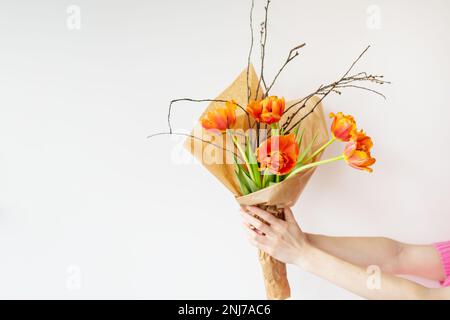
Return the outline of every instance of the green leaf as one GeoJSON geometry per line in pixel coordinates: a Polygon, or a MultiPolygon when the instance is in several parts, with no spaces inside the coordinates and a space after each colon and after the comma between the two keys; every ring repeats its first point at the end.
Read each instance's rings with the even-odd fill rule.
{"type": "Polygon", "coordinates": [[[246,171],[241,167],[240,169],[241,173],[241,175],[247,186],[250,191],[251,192],[255,192],[259,190],[260,188],[260,187],[256,185],[256,184],[250,177],[246,171]]]}
{"type": "Polygon", "coordinates": [[[301,133],[302,134],[298,135],[298,131],[299,127],[297,127],[296,140],[299,147],[300,149],[302,141],[304,135],[305,129],[303,128],[301,133]]]}
{"type": "Polygon", "coordinates": [[[264,172],[262,184],[262,188],[263,188],[267,187],[270,182],[273,182],[274,178],[274,176],[267,168],[264,172]]]}
{"type": "Polygon", "coordinates": [[[246,139],[246,156],[249,163],[248,168],[252,173],[251,177],[252,176],[255,183],[260,189],[262,184],[261,178],[261,175],[259,169],[258,163],[254,152],[251,143],[247,137],[246,139]]]}
{"type": "Polygon", "coordinates": [[[297,164],[302,164],[302,163],[305,158],[309,153],[311,151],[312,147],[314,144],[316,140],[318,135],[316,133],[313,139],[303,151],[300,155],[297,160],[297,164]]]}
{"type": "Polygon", "coordinates": [[[249,167],[250,172],[250,176],[252,179],[256,179],[255,178],[253,175],[253,171],[251,171],[250,168],[251,165],[247,155],[247,151],[243,149],[241,145],[237,139],[233,135],[232,139],[239,152],[245,163],[247,167],[248,169],[249,167]]]}
{"type": "Polygon", "coordinates": [[[301,125],[299,125],[295,127],[292,132],[293,132],[296,137],[297,137],[300,126],[301,125]]]}
{"type": "Polygon", "coordinates": [[[244,165],[239,163],[237,160],[236,156],[234,156],[235,164],[235,170],[241,187],[241,191],[244,193],[248,194],[256,191],[259,190],[258,185],[257,187],[255,183],[248,174],[246,170],[244,169],[244,165]]]}
{"type": "Polygon", "coordinates": [[[242,175],[242,167],[239,163],[237,159],[236,155],[234,155],[234,163],[235,173],[240,186],[241,192],[243,195],[246,195],[250,193],[249,187],[244,178],[242,175]]]}
{"type": "Polygon", "coordinates": [[[245,181],[239,168],[239,165],[236,164],[236,168],[235,173],[239,183],[240,188],[242,195],[246,195],[250,193],[251,193],[248,186],[247,186],[245,181]]]}

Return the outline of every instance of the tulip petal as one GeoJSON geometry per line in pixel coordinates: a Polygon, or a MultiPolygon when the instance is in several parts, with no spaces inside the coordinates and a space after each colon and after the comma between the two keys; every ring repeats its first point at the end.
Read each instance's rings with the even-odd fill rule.
{"type": "Polygon", "coordinates": [[[279,122],[284,111],[285,103],[284,97],[280,99],[275,96],[271,96],[259,101],[253,101],[249,103],[246,109],[249,114],[258,122],[261,122],[269,125],[275,123],[279,122]]]}
{"type": "Polygon", "coordinates": [[[330,113],[330,118],[334,118],[333,122],[331,126],[331,133],[335,138],[344,142],[347,142],[354,138],[356,131],[356,123],[354,119],[351,115],[345,115],[341,112],[336,113],[338,114],[330,113]]]}
{"type": "Polygon", "coordinates": [[[222,132],[234,126],[236,121],[236,116],[235,112],[236,110],[236,106],[235,102],[228,102],[223,106],[218,106],[210,110],[202,117],[200,121],[203,128],[207,130],[218,130],[222,132]]]}
{"type": "Polygon", "coordinates": [[[299,149],[294,134],[288,134],[290,135],[275,136],[263,142],[257,150],[257,158],[261,165],[261,170],[265,170],[267,168],[272,174],[283,175],[289,173],[295,166],[299,153],[299,149]]]}

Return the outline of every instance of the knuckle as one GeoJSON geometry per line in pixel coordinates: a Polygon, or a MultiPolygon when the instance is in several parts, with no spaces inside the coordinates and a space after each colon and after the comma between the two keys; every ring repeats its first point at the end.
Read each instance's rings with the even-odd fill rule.
{"type": "Polygon", "coordinates": [[[256,220],[254,224],[255,227],[259,229],[263,227],[263,223],[259,220],[256,220]]]}

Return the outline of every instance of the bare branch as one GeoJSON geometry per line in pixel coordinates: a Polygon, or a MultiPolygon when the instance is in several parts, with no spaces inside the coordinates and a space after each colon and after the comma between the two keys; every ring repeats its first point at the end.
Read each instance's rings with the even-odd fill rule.
{"type": "Polygon", "coordinates": [[[340,85],[335,88],[354,88],[363,90],[371,92],[376,94],[380,96],[386,100],[387,99],[385,95],[378,91],[373,89],[362,86],[354,85],[344,85],[340,86],[340,85]]]}
{"type": "Polygon", "coordinates": [[[257,99],[257,98],[259,94],[259,89],[262,82],[264,85],[267,91],[267,87],[264,78],[264,69],[265,57],[265,53],[267,38],[267,29],[268,15],[269,7],[271,0],[267,0],[265,8],[265,17],[264,21],[261,25],[261,38],[260,42],[261,50],[261,64],[260,77],[257,89],[255,98],[257,99]]]}
{"type": "Polygon", "coordinates": [[[370,46],[371,45],[367,46],[354,62],[352,64],[346,72],[342,77],[341,80],[345,78],[350,72],[353,68],[359,61],[365,53],[369,50],[370,46]]]}
{"type": "Polygon", "coordinates": [[[268,96],[270,91],[274,85],[277,79],[281,73],[287,65],[290,62],[296,58],[299,54],[298,50],[302,48],[307,44],[304,43],[302,44],[297,46],[291,49],[288,56],[286,60],[274,78],[272,82],[267,89],[266,94],[266,96],[268,96]]]}
{"type": "MultiPolygon", "coordinates": [[[[197,102],[215,102],[224,103],[229,102],[228,100],[214,99],[202,99],[182,98],[178,98],[180,99],[175,99],[170,102],[168,112],[168,123],[169,133],[173,133],[171,122],[171,116],[173,105],[174,103],[182,101],[197,102]]],[[[248,119],[249,125],[250,127],[250,116],[246,110],[241,105],[236,103],[236,104],[246,115],[248,119]]]]}
{"type": "Polygon", "coordinates": [[[249,73],[251,61],[251,57],[253,48],[254,41],[253,22],[253,14],[254,4],[254,0],[252,0],[250,12],[250,23],[251,39],[251,43],[248,56],[247,71],[247,103],[251,102],[250,101],[251,94],[251,90],[249,80],[249,73]]]}
{"type": "Polygon", "coordinates": [[[314,93],[310,94],[292,105],[288,108],[287,108],[284,114],[286,114],[286,111],[287,111],[300,104],[302,105],[294,112],[290,115],[282,126],[282,130],[285,132],[289,125],[299,112],[306,107],[309,100],[318,93],[322,86],[320,86],[318,90],[314,93]]]}
{"type": "Polygon", "coordinates": [[[372,82],[378,84],[387,84],[388,82],[383,80],[383,76],[379,76],[369,75],[365,72],[358,73],[352,76],[348,76],[351,71],[357,63],[368,50],[371,46],[367,46],[363,51],[351,65],[340,79],[328,85],[319,87],[320,88],[306,97],[310,97],[316,95],[322,96],[321,97],[309,112],[291,126],[290,125],[296,114],[302,109],[306,107],[306,103],[305,98],[296,103],[287,109],[286,111],[299,104],[303,103],[296,111],[293,116],[289,117],[283,126],[286,132],[289,132],[303,121],[308,116],[313,113],[316,107],[332,92],[340,94],[342,93],[336,89],[345,88],[357,88],[375,93],[385,98],[385,96],[379,92],[375,90],[361,86],[352,84],[350,83],[365,81],[372,82]]]}
{"type": "Polygon", "coordinates": [[[217,144],[211,142],[198,137],[194,136],[190,134],[175,132],[162,132],[158,133],[152,134],[146,137],[149,139],[159,136],[169,135],[182,136],[183,136],[209,144],[217,148],[230,153],[237,157],[238,158],[243,161],[239,154],[235,153],[235,152],[217,144]]]}

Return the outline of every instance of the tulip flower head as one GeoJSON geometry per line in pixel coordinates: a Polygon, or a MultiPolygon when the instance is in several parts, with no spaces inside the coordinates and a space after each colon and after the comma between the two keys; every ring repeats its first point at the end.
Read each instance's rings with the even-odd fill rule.
{"type": "Polygon", "coordinates": [[[351,115],[345,115],[341,112],[336,113],[338,114],[330,113],[330,118],[334,118],[331,128],[331,132],[334,138],[341,141],[346,142],[350,141],[356,133],[356,123],[354,119],[351,115]]]}
{"type": "Polygon", "coordinates": [[[294,133],[289,135],[273,136],[261,144],[257,151],[257,158],[260,165],[260,170],[265,171],[267,168],[271,174],[282,175],[289,173],[295,166],[299,155],[299,147],[296,141],[294,133]]]}
{"type": "Polygon", "coordinates": [[[359,130],[356,135],[357,149],[360,150],[367,152],[370,152],[373,146],[373,143],[371,137],[367,136],[364,132],[363,130],[359,130]]]}
{"type": "Polygon", "coordinates": [[[246,109],[249,114],[258,122],[264,123],[269,125],[275,123],[279,122],[284,112],[285,106],[285,98],[279,98],[276,96],[271,96],[259,101],[254,101],[250,102],[246,109]]]}
{"type": "Polygon", "coordinates": [[[346,146],[344,152],[344,158],[347,163],[352,167],[361,170],[371,172],[374,170],[369,167],[377,161],[371,157],[370,151],[373,145],[371,138],[362,131],[358,131],[356,135],[356,139],[349,142],[346,146]]]}
{"type": "Polygon", "coordinates": [[[207,130],[223,132],[230,128],[234,126],[236,122],[236,110],[237,104],[233,101],[227,101],[224,106],[218,106],[207,112],[201,119],[201,124],[203,128],[207,130]]]}

